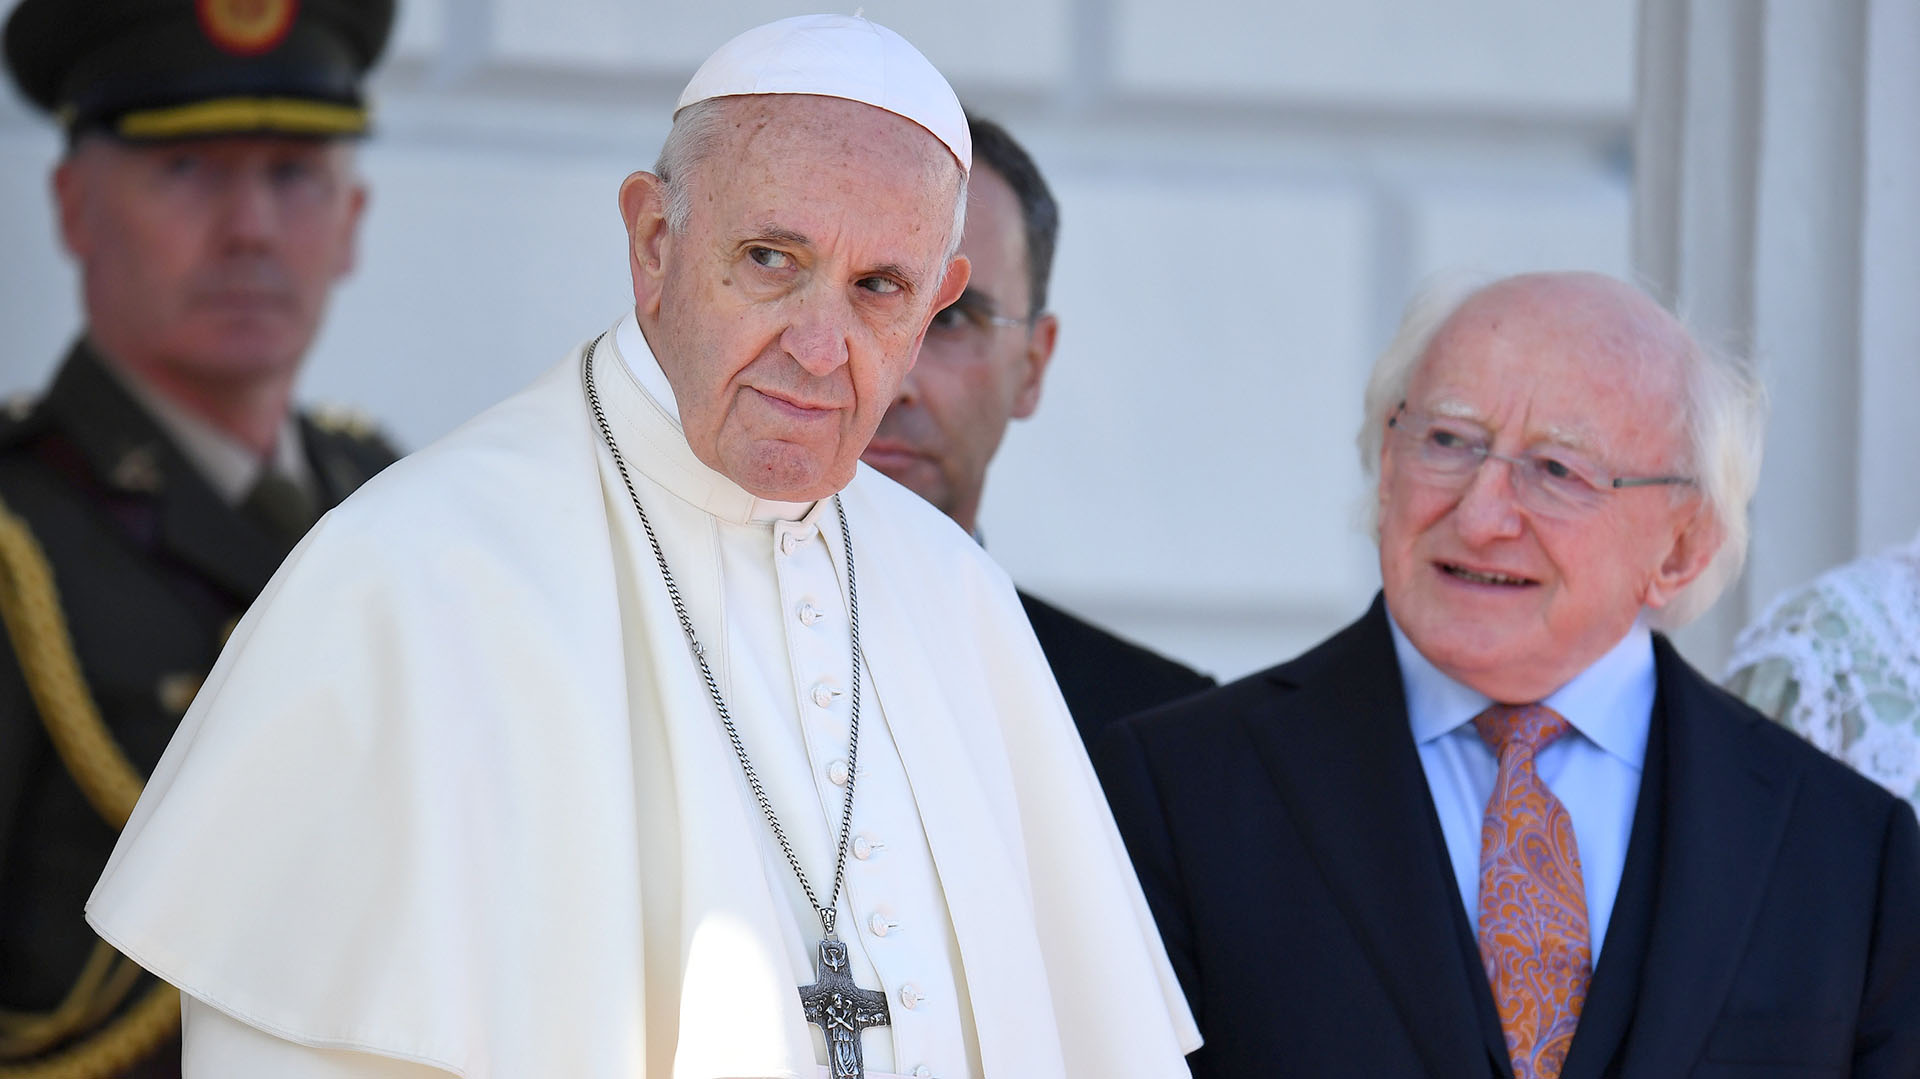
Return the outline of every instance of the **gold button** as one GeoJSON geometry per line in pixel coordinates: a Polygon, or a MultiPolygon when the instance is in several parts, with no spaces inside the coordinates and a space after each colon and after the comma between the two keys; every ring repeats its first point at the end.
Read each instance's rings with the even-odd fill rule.
{"type": "Polygon", "coordinates": [[[205,677],[204,672],[182,671],[162,675],[158,680],[155,687],[156,698],[163,712],[176,720],[187,711],[202,685],[205,677]]]}

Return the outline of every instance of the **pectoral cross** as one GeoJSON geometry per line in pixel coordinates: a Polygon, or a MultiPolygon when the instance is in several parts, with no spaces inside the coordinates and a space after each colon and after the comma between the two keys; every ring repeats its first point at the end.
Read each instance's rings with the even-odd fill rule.
{"type": "Polygon", "coordinates": [[[816,984],[799,989],[806,1021],[821,1026],[827,1042],[830,1079],[865,1079],[860,1032],[869,1027],[889,1025],[889,1015],[886,997],[882,992],[858,988],[853,981],[849,969],[846,943],[828,937],[820,941],[816,984]]]}

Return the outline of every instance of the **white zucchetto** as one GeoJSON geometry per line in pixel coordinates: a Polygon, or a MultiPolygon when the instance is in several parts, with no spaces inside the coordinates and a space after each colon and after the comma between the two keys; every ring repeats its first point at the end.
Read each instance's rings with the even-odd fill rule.
{"type": "Polygon", "coordinates": [[[821,14],[790,17],[750,29],[721,46],[698,69],[678,99],[675,112],[697,102],[720,97],[765,94],[810,94],[858,101],[901,116],[926,129],[946,145],[964,170],[971,171],[971,137],[965,113],[949,83],[914,46],[890,29],[859,16],[821,14]]]}

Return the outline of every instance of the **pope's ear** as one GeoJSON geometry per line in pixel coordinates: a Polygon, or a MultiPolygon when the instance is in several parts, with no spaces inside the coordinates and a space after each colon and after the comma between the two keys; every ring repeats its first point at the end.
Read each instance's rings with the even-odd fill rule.
{"type": "Polygon", "coordinates": [[[947,264],[936,298],[930,312],[937,313],[956,302],[965,290],[971,275],[971,262],[965,255],[955,255],[947,264]]]}
{"type": "Polygon", "coordinates": [[[671,235],[668,219],[668,192],[666,182],[652,173],[641,171],[631,174],[623,183],[619,192],[619,203],[628,238],[629,258],[636,308],[643,313],[651,314],[657,311],[671,235]]]}
{"type": "Polygon", "coordinates": [[[1676,531],[1671,547],[1648,583],[1644,600],[1645,606],[1655,609],[1664,607],[1711,565],[1725,539],[1725,530],[1717,518],[1704,504],[1699,504],[1676,531]]]}

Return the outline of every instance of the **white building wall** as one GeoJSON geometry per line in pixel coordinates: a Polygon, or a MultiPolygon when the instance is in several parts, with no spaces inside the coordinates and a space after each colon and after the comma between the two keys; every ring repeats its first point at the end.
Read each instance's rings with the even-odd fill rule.
{"type": "MultiPolygon", "coordinates": [[[[1289,656],[1356,615],[1377,585],[1370,541],[1354,525],[1363,490],[1352,441],[1365,373],[1414,283],[1431,271],[1463,264],[1495,272],[1578,267],[1629,274],[1630,121],[1635,0],[1228,0],[1199,6],[1151,0],[976,0],[963,5],[874,0],[864,10],[914,40],[950,77],[971,108],[1003,123],[1029,146],[1059,195],[1065,216],[1054,286],[1062,340],[1039,415],[1014,429],[990,480],[982,521],[993,552],[1026,587],[1225,677],[1289,656]]],[[[772,0],[674,4],[603,0],[402,0],[403,25],[377,84],[380,134],[361,153],[373,194],[358,271],[340,290],[303,382],[303,398],[358,404],[415,447],[526,382],[631,303],[615,192],[625,173],[652,163],[679,87],[706,53],[738,29],[813,6],[772,0]]],[[[10,96],[0,101],[1,392],[37,388],[78,326],[74,274],[57,251],[46,188],[58,138],[10,96]]]]}

